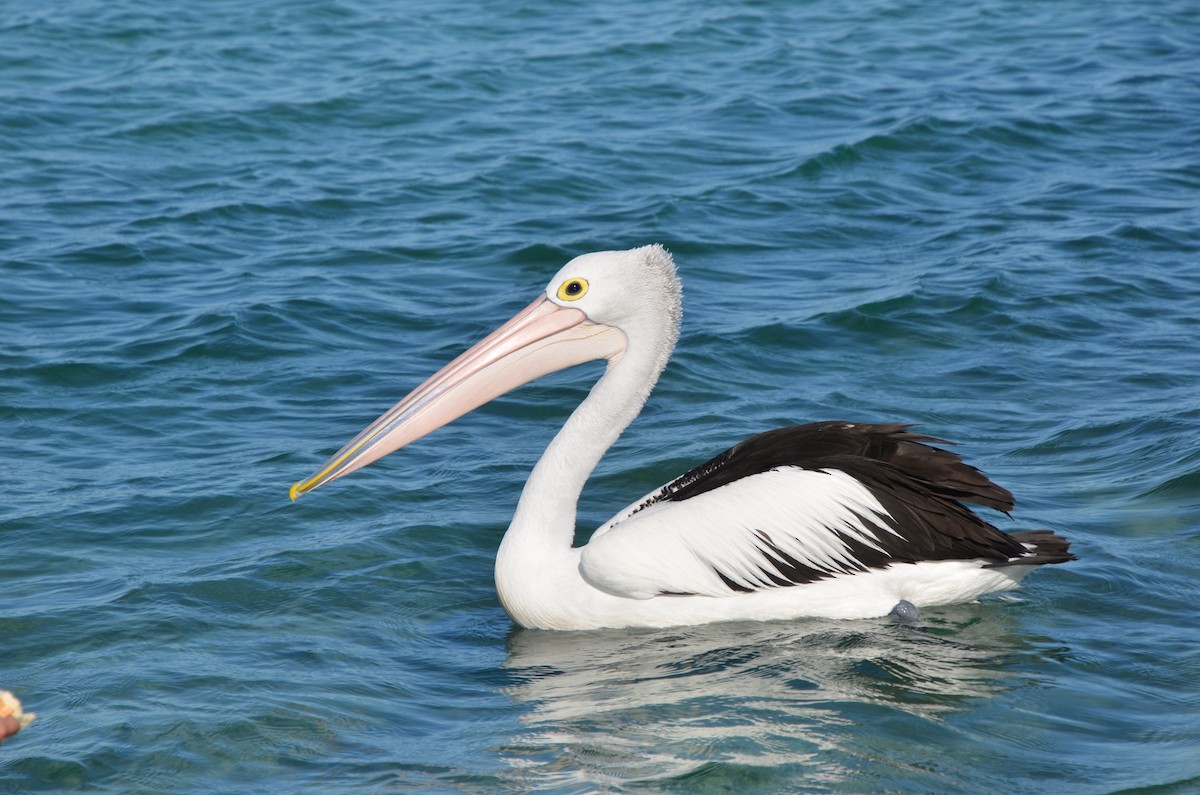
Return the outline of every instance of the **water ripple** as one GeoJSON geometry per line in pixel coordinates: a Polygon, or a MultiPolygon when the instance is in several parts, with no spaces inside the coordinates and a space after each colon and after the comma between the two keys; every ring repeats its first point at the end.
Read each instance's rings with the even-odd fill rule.
{"type": "Polygon", "coordinates": [[[1194,788],[1197,779],[1196,575],[1200,505],[1197,232],[1200,18],[1194,3],[921,4],[637,3],[472,7],[459,3],[215,3],[195,8],[84,0],[15,8],[1,22],[0,191],[0,408],[10,452],[0,533],[5,680],[40,717],[0,752],[0,789],[16,791],[739,791],[1097,791],[1194,788]],[[920,422],[1018,495],[1010,528],[1053,527],[1071,538],[1082,559],[1036,576],[1018,597],[932,612],[915,628],[872,622],[560,636],[511,630],[491,586],[493,555],[533,461],[600,369],[582,367],[511,394],[311,499],[288,505],[286,488],[427,375],[528,302],[552,272],[579,251],[667,243],[686,283],[680,348],[642,415],[601,464],[581,501],[580,538],[628,501],[750,434],[778,424],[825,419],[920,422]]]}

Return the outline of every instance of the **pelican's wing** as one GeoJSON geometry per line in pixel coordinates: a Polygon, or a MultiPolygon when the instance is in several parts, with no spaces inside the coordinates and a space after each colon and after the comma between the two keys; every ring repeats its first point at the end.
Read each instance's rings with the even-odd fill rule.
{"type": "Polygon", "coordinates": [[[925,443],[937,441],[908,431],[905,426],[823,423],[782,429],[752,437],[625,509],[597,531],[582,553],[580,569],[587,582],[610,593],[639,599],[670,593],[721,596],[767,588],[784,587],[903,562],[952,559],[983,559],[999,565],[1030,554],[1030,547],[990,526],[961,503],[974,502],[1001,510],[1011,509],[1011,495],[953,454],[925,443]]]}

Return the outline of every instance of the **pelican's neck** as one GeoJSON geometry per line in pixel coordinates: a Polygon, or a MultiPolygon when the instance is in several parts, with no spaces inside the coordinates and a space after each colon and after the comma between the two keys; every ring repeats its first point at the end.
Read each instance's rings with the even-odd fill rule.
{"type": "Polygon", "coordinates": [[[588,478],[605,453],[639,413],[664,367],[670,351],[660,357],[628,349],[618,360],[610,362],[605,372],[553,439],[532,472],[524,488],[508,535],[536,534],[539,539],[558,547],[570,547],[573,540],[578,499],[588,478]]]}
{"type": "Polygon", "coordinates": [[[572,552],[578,500],[586,481],[606,451],[637,416],[666,364],[675,341],[675,329],[666,330],[660,339],[645,345],[629,345],[619,358],[610,361],[606,371],[550,443],[526,483],[513,520],[501,544],[496,561],[496,581],[501,600],[511,615],[524,625],[532,625],[522,614],[524,602],[541,602],[540,590],[561,576],[576,576],[572,552]]]}

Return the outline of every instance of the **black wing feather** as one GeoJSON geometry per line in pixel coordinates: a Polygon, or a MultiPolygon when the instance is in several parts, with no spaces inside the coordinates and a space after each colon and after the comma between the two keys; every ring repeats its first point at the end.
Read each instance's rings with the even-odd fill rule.
{"type": "MultiPolygon", "coordinates": [[[[917,561],[984,558],[993,566],[1059,563],[1074,559],[1067,540],[1046,530],[1006,535],[971,511],[964,503],[977,504],[1007,513],[1013,508],[1013,496],[955,454],[933,445],[947,442],[910,431],[910,425],[823,422],[778,429],[755,435],[677,478],[641,503],[633,513],[661,501],[683,501],[747,477],[783,467],[842,471],[860,481],[879,501],[890,517],[858,517],[865,527],[885,521],[902,537],[897,538],[885,531],[876,534],[885,548],[878,550],[839,533],[863,569],[917,561]]],[[[807,566],[782,551],[766,533],[758,532],[760,547],[771,561],[772,570],[763,569],[763,577],[777,585],[797,585],[830,576],[829,572],[807,566]]],[[[749,590],[717,572],[735,590],[749,590]]]]}

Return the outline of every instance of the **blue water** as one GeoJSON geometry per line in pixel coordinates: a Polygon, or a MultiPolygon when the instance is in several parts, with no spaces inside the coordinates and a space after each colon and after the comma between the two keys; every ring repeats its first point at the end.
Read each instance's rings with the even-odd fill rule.
{"type": "Polygon", "coordinates": [[[0,412],[6,438],[0,521],[0,686],[16,691],[39,719],[0,749],[0,792],[960,792],[1200,792],[1200,6],[1192,2],[781,2],[446,3],[373,0],[171,3],[71,0],[6,4],[0,16],[0,412]],[[655,242],[673,250],[686,286],[682,344],[645,411],[601,465],[581,503],[581,536],[629,501],[750,433],[819,418],[920,423],[1018,495],[1010,530],[1051,527],[1072,539],[1079,561],[1035,572],[1015,597],[927,611],[919,624],[814,622],[561,634],[513,629],[493,594],[491,560],[529,468],[599,371],[593,365],[545,379],[294,505],[286,490],[416,383],[528,302],[565,260],[582,252],[655,242]]]}

